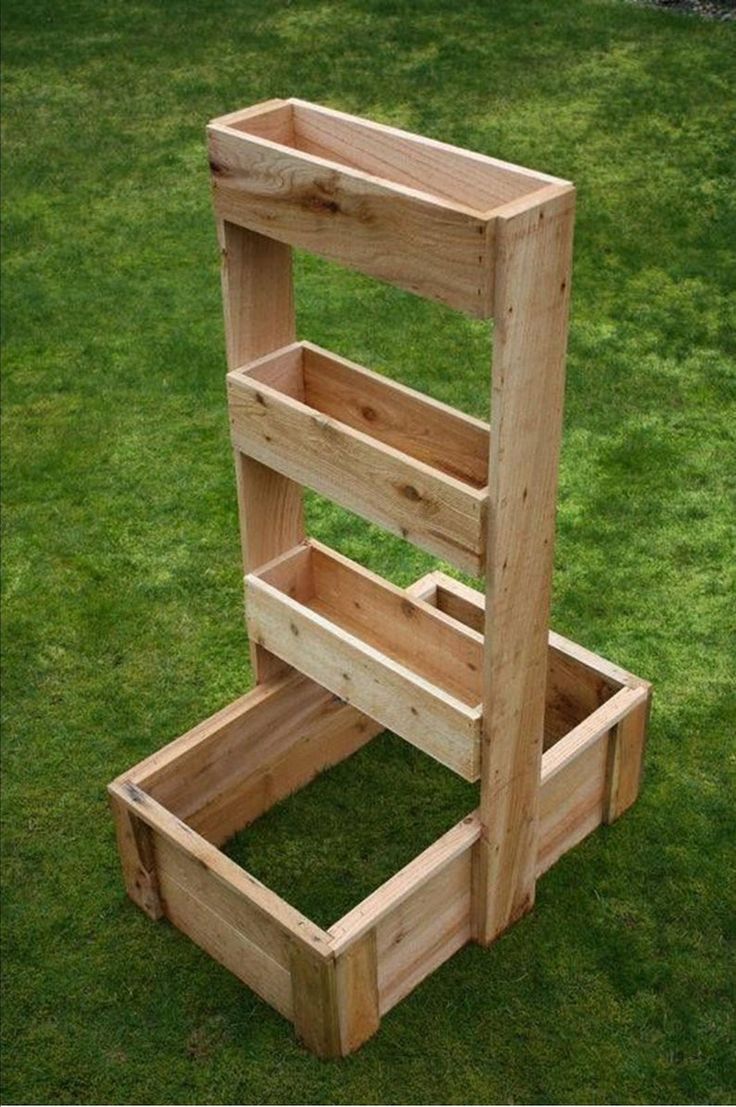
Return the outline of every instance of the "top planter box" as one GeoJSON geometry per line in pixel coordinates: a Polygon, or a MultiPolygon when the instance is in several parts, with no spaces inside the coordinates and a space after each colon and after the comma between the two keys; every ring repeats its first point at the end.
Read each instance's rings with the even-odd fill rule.
{"type": "Polygon", "coordinates": [[[494,221],[544,194],[570,190],[567,182],[502,161],[296,99],[269,101],[212,121],[208,129],[215,209],[220,218],[333,260],[481,318],[493,315],[494,221]]]}

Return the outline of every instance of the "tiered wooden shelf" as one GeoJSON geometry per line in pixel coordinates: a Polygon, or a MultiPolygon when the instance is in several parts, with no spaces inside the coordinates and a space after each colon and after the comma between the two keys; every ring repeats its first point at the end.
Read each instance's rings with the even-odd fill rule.
{"type": "Polygon", "coordinates": [[[536,878],[588,833],[624,813],[638,794],[651,690],[646,682],[548,630],[557,469],[561,430],[574,201],[570,183],[294,99],[270,101],[216,120],[209,127],[210,160],[223,268],[231,432],[236,461],[249,637],[257,684],[254,690],[112,782],[109,789],[127,892],[151,918],[167,917],[292,1022],[304,1044],[321,1056],[345,1055],[377,1030],[381,1016],[469,940],[487,945],[533,905],[536,878]],[[327,931],[316,926],[223,854],[218,847],[282,799],[355,751],[387,727],[463,777],[480,781],[480,806],[327,931]],[[494,323],[490,426],[296,337],[290,248],[299,247],[494,323]],[[485,596],[437,570],[402,590],[307,536],[301,504],[305,485],[486,582],[485,596]]]}

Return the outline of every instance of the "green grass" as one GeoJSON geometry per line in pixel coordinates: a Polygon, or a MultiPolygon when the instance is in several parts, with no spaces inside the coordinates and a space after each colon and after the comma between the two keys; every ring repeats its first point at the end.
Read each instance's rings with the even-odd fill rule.
{"type": "MultiPolygon", "coordinates": [[[[734,526],[736,375],[734,367],[735,197],[729,112],[736,57],[735,27],[604,0],[390,3],[386,0],[152,2],[13,0],[5,5],[4,739],[3,746],[4,1100],[11,1103],[730,1102],[736,1096],[734,814],[734,526]],[[227,438],[220,297],[203,134],[205,120],[249,102],[289,93],[324,102],[573,179],[580,193],[553,615],[555,628],[655,682],[646,787],[634,811],[572,852],[539,883],[537,909],[488,952],[468,946],[387,1017],[378,1036],[346,1063],[320,1063],[297,1045],[287,1024],[167,924],[153,925],[123,898],[104,791],[107,780],[249,687],[234,492],[227,438]]],[[[328,922],[467,811],[474,791],[398,740],[387,736],[268,816],[232,848],[296,903],[328,922]]],[[[484,326],[304,256],[297,263],[300,333],[478,415],[487,409],[487,335],[484,326]]],[[[314,534],[402,584],[433,566],[433,560],[313,497],[309,509],[314,534]]]]}

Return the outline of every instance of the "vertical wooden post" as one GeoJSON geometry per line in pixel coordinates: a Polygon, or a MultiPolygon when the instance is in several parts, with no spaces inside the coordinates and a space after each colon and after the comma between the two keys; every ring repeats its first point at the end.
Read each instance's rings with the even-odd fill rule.
{"type": "Polygon", "coordinates": [[[336,957],[336,989],[341,1055],[346,1055],[357,1049],[378,1030],[380,1023],[377,970],[376,932],[374,928],[336,957]]]}
{"type": "Polygon", "coordinates": [[[487,539],[483,733],[481,748],[481,831],[474,893],[476,939],[487,945],[534,904],[548,632],[558,464],[564,395],[564,377],[575,195],[572,186],[551,186],[545,193],[509,204],[496,216],[495,326],[492,381],[488,535],[487,539]]]}
{"type": "MultiPolygon", "coordinates": [[[[294,341],[296,334],[291,247],[218,218],[218,233],[222,262],[222,284],[228,369],[232,369],[294,341]]],[[[235,450],[235,462],[244,573],[250,572],[302,541],[305,536],[302,491],[299,485],[235,450]]],[[[255,678],[260,683],[284,669],[283,662],[251,643],[251,655],[255,678]]]]}
{"type": "Polygon", "coordinates": [[[649,685],[641,682],[649,690],[646,700],[624,717],[616,726],[610,736],[607,775],[606,798],[604,808],[604,822],[610,824],[632,806],[638,796],[641,780],[646,736],[651,703],[651,689],[649,685]]]}
{"type": "Polygon", "coordinates": [[[335,960],[294,944],[291,951],[291,967],[294,1027],[298,1037],[308,1049],[323,1058],[333,1058],[341,1055],[336,983],[335,960]]]}
{"type": "Polygon", "coordinates": [[[152,833],[149,827],[133,815],[128,809],[113,793],[108,792],[109,800],[115,823],[118,848],[126,891],[129,896],[151,919],[158,920],[163,916],[164,912],[159,892],[152,842],[152,833]]]}

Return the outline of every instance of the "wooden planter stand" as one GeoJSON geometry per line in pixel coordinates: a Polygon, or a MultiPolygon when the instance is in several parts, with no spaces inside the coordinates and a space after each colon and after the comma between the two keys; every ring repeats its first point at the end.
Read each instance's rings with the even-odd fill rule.
{"type": "Polygon", "coordinates": [[[321,1056],[347,1055],[377,1030],[382,1015],[469,940],[487,945],[533,906],[536,878],[593,829],[618,817],[638,796],[651,686],[548,629],[575,194],[567,182],[297,100],[273,100],[216,120],[209,127],[210,160],[223,262],[230,413],[238,483],[249,631],[256,688],[109,785],[127,891],[148,916],[168,918],[293,1023],[302,1042],[321,1056]],[[387,727],[470,781],[480,779],[480,807],[326,931],[319,928],[223,854],[218,847],[278,801],[351,754],[387,727]],[[296,337],[291,268],[294,245],[481,318],[495,319],[490,426],[296,337]],[[307,486],[486,581],[486,596],[437,571],[402,590],[305,536],[301,486],[307,486]]]}

